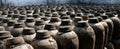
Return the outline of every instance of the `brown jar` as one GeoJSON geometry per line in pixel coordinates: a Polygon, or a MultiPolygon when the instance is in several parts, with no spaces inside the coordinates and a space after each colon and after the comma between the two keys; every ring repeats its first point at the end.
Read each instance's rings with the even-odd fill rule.
{"type": "Polygon", "coordinates": [[[74,32],[72,27],[70,26],[60,26],[59,31],[59,33],[58,33],[56,38],[55,38],[58,44],[58,48],[61,49],[79,49],[79,40],[77,34],[74,32]]]}
{"type": "Polygon", "coordinates": [[[104,45],[105,47],[108,43],[108,39],[109,27],[107,23],[107,22],[104,21],[102,17],[97,17],[99,21],[103,26],[105,29],[105,38],[104,45]]]}
{"type": "Polygon", "coordinates": [[[108,42],[110,42],[112,38],[113,30],[114,29],[113,22],[107,15],[103,15],[101,16],[108,25],[109,27],[108,38],[108,42]]]}
{"type": "Polygon", "coordinates": [[[95,39],[96,41],[95,33],[93,29],[88,23],[87,21],[78,21],[76,27],[74,29],[75,33],[78,35],[79,41],[79,49],[94,49],[95,45],[95,39]]]}
{"type": "Polygon", "coordinates": [[[93,29],[95,32],[96,38],[95,45],[95,49],[103,49],[104,45],[105,35],[105,30],[102,24],[100,23],[99,22],[97,18],[90,18],[89,21],[90,25],[93,29]]]}

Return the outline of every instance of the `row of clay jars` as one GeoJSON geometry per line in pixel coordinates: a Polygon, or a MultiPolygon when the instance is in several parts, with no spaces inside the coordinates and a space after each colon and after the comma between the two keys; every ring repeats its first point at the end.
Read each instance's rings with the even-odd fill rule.
{"type": "MultiPolygon", "coordinates": [[[[111,31],[113,30],[113,23],[112,20],[108,18],[107,16],[102,16],[97,18],[91,18],[91,20],[88,20],[92,22],[96,22],[96,23],[99,22],[98,24],[99,24],[98,27],[99,29],[102,29],[102,30],[100,30],[100,31],[99,30],[96,30],[96,31],[99,31],[98,33],[100,33],[100,31],[103,31],[103,33],[101,32],[101,34],[98,34],[98,35],[101,35],[103,38],[101,38],[101,43],[100,44],[101,44],[101,47],[105,46],[104,47],[110,47],[110,46],[114,46],[110,43],[111,41],[110,40],[112,39],[110,37],[112,37],[112,34],[113,32],[110,32],[111,31]],[[101,17],[105,20],[102,21],[101,17]],[[102,28],[99,27],[101,26],[102,28]],[[98,21],[98,20],[100,20],[98,21]],[[92,19],[93,19],[93,20],[92,19]],[[96,19],[96,20],[95,19],[96,19]],[[98,19],[98,20],[97,19],[98,19]],[[91,21],[92,20],[92,21],[91,21]],[[94,20],[94,21],[93,20],[94,20]],[[103,29],[102,28],[103,28],[103,29]],[[109,32],[108,32],[109,31],[109,32]],[[108,37],[107,36],[108,36],[108,37]],[[110,44],[110,45],[109,44],[110,44]],[[109,46],[108,45],[109,45],[109,46]]],[[[98,38],[96,37],[96,39],[100,39],[100,38],[98,38]]],[[[100,40],[98,40],[99,41],[98,44],[99,44],[100,40]]],[[[113,47],[110,48],[113,49],[113,47]]],[[[100,36],[98,36],[98,37],[100,37],[100,36]]],[[[98,49],[98,47],[96,47],[98,49]]],[[[99,48],[102,49],[102,48],[99,48]]],[[[94,26],[94,25],[93,26],[94,26]]],[[[95,30],[94,30],[95,31],[95,30]]],[[[97,32],[96,32],[97,33],[97,32]]],[[[97,36],[97,35],[96,35],[97,36]]],[[[97,44],[97,43],[96,43],[97,44]]],[[[100,46],[100,45],[99,45],[100,46]]]]}
{"type": "MultiPolygon", "coordinates": [[[[13,29],[13,33],[12,31],[13,35],[17,35],[16,36],[18,35],[18,37],[21,31],[20,32],[16,32],[20,30],[16,30],[18,29],[17,28],[19,29],[24,31],[22,32],[24,34],[22,34],[25,41],[28,43],[32,43],[31,42],[33,39],[34,34],[33,36],[34,33],[36,32],[31,30],[33,29],[28,28],[30,29],[26,29],[22,30],[24,29],[21,27],[24,27],[20,25],[22,24],[16,24],[16,27],[14,27],[15,31],[13,29]],[[27,31],[24,30],[29,30],[27,31]],[[29,35],[30,33],[31,35],[29,35]],[[17,29],[15,29],[15,28],[16,28],[17,29]],[[22,29],[20,29],[20,28],[21,28],[22,29]],[[29,40],[29,38],[30,38],[30,39],[29,40]]],[[[65,20],[66,23],[68,21],[68,23],[69,25],[69,21],[67,19],[67,21],[65,20]]],[[[67,23],[65,24],[62,25],[66,25],[67,23]]],[[[63,22],[64,22],[64,21],[63,20],[63,22]]],[[[49,25],[49,24],[48,23],[48,25],[49,25]]],[[[47,26],[46,25],[46,27],[47,27],[47,26]]],[[[76,41],[77,41],[77,40],[76,39],[76,41]]],[[[71,41],[71,43],[72,43],[72,42],[71,41]]],[[[78,44],[77,43],[77,45],[78,45],[78,44]]],[[[78,49],[78,46],[77,47],[78,49]]]]}
{"type": "Polygon", "coordinates": [[[120,26],[120,20],[117,15],[115,15],[112,13],[107,13],[107,14],[113,22],[114,27],[112,37],[112,41],[114,45],[115,49],[119,49],[120,42],[119,44],[118,40],[119,42],[119,34],[120,30],[118,29],[120,29],[119,24],[120,26]]]}
{"type": "Polygon", "coordinates": [[[66,19],[65,22],[67,22],[66,19]]]}
{"type": "MultiPolygon", "coordinates": [[[[98,49],[99,46],[99,49],[102,49],[104,46],[106,46],[106,45],[108,42],[104,41],[104,38],[106,38],[105,40],[107,40],[107,32],[109,31],[107,30],[109,27],[107,26],[107,24],[106,24],[106,20],[99,23],[98,23],[97,18],[92,18],[88,21],[91,22],[90,25],[91,25],[92,22],[93,22],[93,24],[92,27],[94,28],[94,27],[98,27],[100,29],[96,30],[94,29],[94,30],[96,33],[101,33],[101,34],[96,35],[97,36],[96,39],[97,39],[96,41],[97,41],[96,44],[98,44],[98,45],[95,46],[96,47],[96,49],[98,49]],[[98,26],[95,25],[95,26],[93,25],[97,23],[99,24],[97,24],[98,26]],[[98,27],[98,26],[101,26],[102,28],[98,27]],[[101,32],[98,32],[98,30],[100,30],[101,32]],[[98,36],[98,35],[101,35],[101,36],[98,36]],[[99,44],[99,42],[102,42],[99,44]],[[104,42],[106,42],[105,45],[104,42]],[[96,23],[94,23],[95,21],[96,23]],[[98,39],[100,39],[99,41],[98,39]],[[106,37],[105,37],[106,36],[106,37]],[[100,39],[101,38],[101,39],[100,39]],[[98,40],[98,41],[97,40],[98,40]],[[100,40],[101,40],[101,41],[100,40]],[[100,45],[101,44],[101,45],[100,45]]],[[[111,25],[113,25],[112,21],[107,20],[108,23],[110,23],[109,26],[111,27],[111,25]]],[[[110,44],[110,46],[113,46],[110,44]]],[[[113,48],[113,47],[110,47],[113,48]]],[[[102,16],[103,17],[103,16],[102,16]]],[[[80,19],[81,20],[81,19],[80,19]]],[[[100,21],[100,20],[99,21],[100,21]]],[[[111,33],[110,33],[111,34],[111,33]]],[[[111,36],[111,35],[110,35],[111,36]]],[[[108,47],[109,47],[109,46],[108,47]]]]}
{"type": "MultiPolygon", "coordinates": [[[[57,46],[58,48],[56,41],[52,38],[47,30],[38,30],[37,32],[37,36],[34,29],[32,28],[25,28],[23,31],[22,36],[15,37],[13,38],[11,34],[9,33],[11,32],[5,31],[0,31],[1,34],[0,39],[1,37],[1,41],[5,41],[5,43],[3,43],[3,47],[0,48],[4,49],[2,48],[11,49],[58,49],[57,46]],[[32,45],[26,44],[30,42],[31,42],[30,44],[32,45]]],[[[2,43],[1,44],[2,46],[2,43]]]]}

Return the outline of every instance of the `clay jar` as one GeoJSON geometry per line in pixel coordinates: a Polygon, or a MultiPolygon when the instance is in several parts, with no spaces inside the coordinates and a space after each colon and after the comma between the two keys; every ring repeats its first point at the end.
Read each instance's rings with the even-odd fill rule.
{"type": "Polygon", "coordinates": [[[39,30],[43,30],[45,26],[45,22],[42,20],[37,20],[35,23],[34,27],[35,31],[39,30]]]}
{"type": "Polygon", "coordinates": [[[22,36],[25,41],[25,42],[30,43],[32,42],[36,35],[36,33],[34,29],[35,28],[24,28],[22,34],[22,36]]]}
{"type": "Polygon", "coordinates": [[[68,19],[63,19],[61,22],[60,26],[72,26],[70,27],[74,28],[74,24],[73,24],[72,20],[68,19]]]}
{"type": "Polygon", "coordinates": [[[6,49],[5,42],[6,41],[0,41],[0,49],[6,49]]]}
{"type": "Polygon", "coordinates": [[[7,40],[5,45],[6,45],[7,48],[5,49],[35,49],[29,44],[25,43],[24,39],[21,37],[15,37],[11,39],[9,39],[7,40]]]}
{"type": "Polygon", "coordinates": [[[109,27],[108,38],[108,42],[110,42],[112,38],[113,28],[114,30],[113,22],[107,15],[103,15],[101,16],[108,25],[109,27]]]}
{"type": "Polygon", "coordinates": [[[0,31],[0,40],[4,41],[8,39],[13,38],[13,37],[9,31],[0,31]]]}
{"type": "Polygon", "coordinates": [[[82,21],[83,20],[82,17],[76,17],[72,19],[74,20],[73,21],[74,25],[76,25],[78,21],[82,21]]]}
{"type": "Polygon", "coordinates": [[[72,27],[70,26],[61,26],[60,25],[59,32],[57,35],[56,40],[58,44],[58,48],[61,49],[79,49],[79,40],[77,34],[74,32],[72,27]]]}
{"type": "Polygon", "coordinates": [[[93,29],[95,32],[96,38],[95,45],[95,49],[103,49],[105,37],[105,30],[102,24],[100,23],[99,22],[97,18],[90,18],[89,21],[90,25],[93,29]]]}
{"type": "Polygon", "coordinates": [[[11,34],[15,37],[21,36],[22,34],[23,28],[25,27],[24,24],[18,23],[16,23],[11,31],[11,34]]]}
{"type": "Polygon", "coordinates": [[[104,45],[105,47],[108,42],[108,38],[109,28],[108,24],[104,21],[102,17],[97,17],[98,19],[105,29],[105,39],[104,44],[106,45],[104,45]]]}
{"type": "Polygon", "coordinates": [[[34,40],[31,44],[34,48],[35,49],[58,49],[58,47],[56,41],[52,38],[47,30],[38,30],[36,36],[34,40]]]}
{"type": "Polygon", "coordinates": [[[58,33],[58,30],[57,30],[55,25],[51,23],[47,23],[49,24],[46,24],[44,29],[49,31],[49,33],[54,39],[58,33]]]}
{"type": "Polygon", "coordinates": [[[17,21],[11,20],[9,20],[7,24],[8,24],[6,28],[7,31],[11,31],[12,30],[15,23],[17,23],[17,21]]]}
{"type": "Polygon", "coordinates": [[[18,21],[18,23],[24,23],[26,20],[26,15],[20,15],[18,21]]]}
{"type": "Polygon", "coordinates": [[[33,14],[33,16],[36,21],[41,19],[42,18],[38,15],[40,14],[33,14]]]}
{"type": "Polygon", "coordinates": [[[26,26],[26,27],[30,27],[33,28],[33,27],[35,23],[35,22],[34,18],[30,17],[28,18],[27,18],[25,22],[26,26]]]}
{"type": "Polygon", "coordinates": [[[50,18],[45,17],[41,17],[41,20],[44,20],[45,24],[48,24],[50,22],[50,18]]]}
{"type": "Polygon", "coordinates": [[[74,29],[75,32],[78,36],[79,40],[79,49],[94,49],[95,43],[95,33],[93,29],[88,23],[87,21],[78,21],[75,28],[74,29]]]}
{"type": "Polygon", "coordinates": [[[108,15],[113,22],[114,27],[113,31],[112,40],[116,39],[120,39],[119,36],[120,38],[120,32],[119,34],[120,30],[120,20],[117,15],[116,17],[114,14],[110,13],[108,15]]]}
{"type": "Polygon", "coordinates": [[[14,14],[12,18],[12,20],[16,20],[16,22],[19,18],[19,15],[21,14],[14,14]]]}
{"type": "Polygon", "coordinates": [[[114,27],[112,37],[112,39],[115,49],[119,49],[119,44],[120,46],[119,40],[120,42],[119,38],[120,40],[119,36],[120,38],[120,32],[119,34],[120,30],[119,31],[120,27],[120,19],[119,19],[117,15],[116,17],[113,13],[109,13],[108,15],[113,22],[114,27]]]}
{"type": "Polygon", "coordinates": [[[5,27],[7,27],[7,24],[9,20],[10,19],[4,18],[2,21],[1,25],[5,27]]]}
{"type": "Polygon", "coordinates": [[[112,42],[109,42],[106,46],[107,49],[116,49],[113,47],[117,45],[115,45],[114,46],[112,42]]]}
{"type": "Polygon", "coordinates": [[[49,23],[51,23],[55,25],[56,27],[60,26],[61,22],[61,19],[58,17],[52,17],[49,23]]]}
{"type": "Polygon", "coordinates": [[[0,27],[0,31],[5,31],[5,27],[1,26],[0,27]]]}

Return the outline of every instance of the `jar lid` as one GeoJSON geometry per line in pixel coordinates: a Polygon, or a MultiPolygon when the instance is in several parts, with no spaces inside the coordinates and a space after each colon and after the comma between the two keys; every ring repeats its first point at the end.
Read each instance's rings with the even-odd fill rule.
{"type": "Polygon", "coordinates": [[[16,23],[15,25],[14,23],[14,28],[24,28],[26,26],[24,24],[20,23],[16,23]]]}
{"type": "Polygon", "coordinates": [[[61,23],[61,26],[64,26],[73,25],[72,21],[69,19],[63,19],[61,23]]]}
{"type": "Polygon", "coordinates": [[[62,16],[61,19],[70,19],[70,16],[62,16]]]}
{"type": "Polygon", "coordinates": [[[44,29],[49,30],[56,30],[56,26],[54,24],[50,23],[46,24],[44,29]]]}
{"type": "Polygon", "coordinates": [[[7,24],[9,26],[14,26],[15,22],[16,23],[18,22],[14,20],[9,20],[7,24]]]}
{"type": "Polygon", "coordinates": [[[26,22],[35,22],[34,18],[30,17],[26,19],[26,22]]]}
{"type": "Polygon", "coordinates": [[[99,23],[99,22],[98,18],[89,18],[89,21],[87,22],[92,23],[99,23]]]}
{"type": "Polygon", "coordinates": [[[26,15],[20,15],[19,18],[19,20],[26,20],[26,15]]]}
{"type": "Polygon", "coordinates": [[[83,20],[82,17],[76,17],[72,20],[75,22],[82,21],[83,20]]]}
{"type": "Polygon", "coordinates": [[[59,32],[67,33],[68,32],[72,31],[74,29],[70,26],[60,26],[59,28],[59,32]]]}
{"type": "Polygon", "coordinates": [[[40,25],[45,25],[45,22],[42,20],[37,20],[35,23],[35,25],[39,26],[40,25]]]}
{"type": "Polygon", "coordinates": [[[36,18],[40,18],[39,14],[33,14],[33,17],[36,18]]]}
{"type": "Polygon", "coordinates": [[[50,21],[51,22],[60,22],[62,20],[58,17],[52,17],[50,21]]]}
{"type": "Polygon", "coordinates": [[[48,30],[38,30],[37,32],[36,39],[38,39],[49,38],[50,37],[50,33],[49,35],[48,30]]]}
{"type": "Polygon", "coordinates": [[[24,28],[22,34],[25,35],[30,35],[36,33],[34,29],[35,28],[24,28]]]}
{"type": "Polygon", "coordinates": [[[86,21],[78,21],[76,27],[88,27],[89,25],[90,24],[86,21]]]}
{"type": "Polygon", "coordinates": [[[12,36],[10,32],[8,31],[0,31],[0,39],[4,39],[9,38],[12,36]]]}
{"type": "Polygon", "coordinates": [[[108,15],[102,15],[100,16],[104,19],[108,19],[109,18],[108,15]]]}
{"type": "Polygon", "coordinates": [[[25,42],[23,38],[21,37],[14,37],[14,38],[6,40],[6,44],[7,46],[18,45],[25,44],[25,42]]]}

